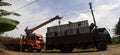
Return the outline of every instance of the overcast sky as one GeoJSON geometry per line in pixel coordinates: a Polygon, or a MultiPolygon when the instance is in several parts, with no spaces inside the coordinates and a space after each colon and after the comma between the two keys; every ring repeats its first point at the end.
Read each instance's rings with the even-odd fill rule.
{"type": "MultiPolygon", "coordinates": [[[[0,7],[1,10],[1,8],[9,11],[13,11],[17,12],[23,16],[12,16],[14,15],[6,16],[6,17],[17,20],[21,23],[17,26],[18,28],[12,31],[8,32],[3,35],[6,35],[15,37],[19,37],[21,35],[19,34],[24,34],[24,30],[26,27],[27,25],[30,28],[32,28],[41,23],[51,18],[52,18],[57,15],[62,16],[63,16],[63,19],[61,20],[62,24],[67,23],[69,22],[67,21],[75,22],[83,20],[89,20],[89,24],[93,22],[91,13],[89,8],[89,4],[87,3],[91,2],[93,3],[93,7],[94,11],[97,24],[98,27],[105,27],[111,31],[110,33],[112,33],[113,30],[111,29],[114,29],[115,24],[117,23],[120,16],[119,17],[120,11],[120,0],[39,0],[36,2],[19,10],[15,11],[15,10],[20,8],[21,7],[22,7],[27,4],[33,1],[36,1],[34,0],[5,0],[3,1],[8,2],[12,4],[12,6],[0,7]]],[[[48,27],[56,25],[58,25],[58,20],[55,21],[35,31],[35,33],[40,33],[45,37],[46,32],[47,28],[48,27]]]]}

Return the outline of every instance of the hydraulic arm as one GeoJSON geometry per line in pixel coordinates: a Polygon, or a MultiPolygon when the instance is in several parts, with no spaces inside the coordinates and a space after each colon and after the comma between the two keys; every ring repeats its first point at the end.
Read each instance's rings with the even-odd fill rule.
{"type": "Polygon", "coordinates": [[[58,15],[46,21],[41,24],[37,25],[38,26],[31,28],[33,29],[28,29],[28,26],[25,30],[26,34],[28,35],[35,31],[36,30],[44,26],[49,23],[50,23],[55,20],[57,19],[61,19],[63,17],[59,17],[58,15]]]}

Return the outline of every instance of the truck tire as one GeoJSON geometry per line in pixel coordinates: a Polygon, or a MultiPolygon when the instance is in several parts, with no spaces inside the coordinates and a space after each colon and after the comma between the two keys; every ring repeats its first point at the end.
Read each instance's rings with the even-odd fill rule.
{"type": "Polygon", "coordinates": [[[8,44],[7,49],[13,51],[16,49],[12,46],[14,45],[9,45],[8,44]]]}
{"type": "Polygon", "coordinates": [[[25,48],[21,48],[23,49],[19,51],[25,52],[25,48]]]}
{"type": "Polygon", "coordinates": [[[20,46],[20,51],[25,52],[26,47],[27,46],[24,45],[20,46]],[[22,48],[22,49],[21,50],[21,48],[22,48]]]}
{"type": "Polygon", "coordinates": [[[20,48],[18,47],[14,50],[16,51],[20,51],[20,48]]]}
{"type": "Polygon", "coordinates": [[[36,49],[37,52],[40,52],[42,50],[40,49],[36,49]]]}
{"type": "Polygon", "coordinates": [[[99,42],[96,47],[98,51],[105,51],[107,48],[107,44],[104,42],[99,42]]]}
{"type": "Polygon", "coordinates": [[[28,52],[32,52],[33,50],[32,46],[28,46],[27,48],[28,52]]]}
{"type": "Polygon", "coordinates": [[[73,48],[69,48],[68,47],[64,48],[61,48],[60,51],[64,53],[68,53],[72,52],[73,48]]]}
{"type": "Polygon", "coordinates": [[[14,47],[10,47],[9,50],[14,51],[15,51],[14,47]]]}

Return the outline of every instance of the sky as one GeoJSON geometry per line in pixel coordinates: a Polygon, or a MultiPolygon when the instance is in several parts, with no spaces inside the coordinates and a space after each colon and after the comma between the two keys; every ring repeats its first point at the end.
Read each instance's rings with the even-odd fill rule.
{"type": "MultiPolygon", "coordinates": [[[[89,6],[89,2],[92,2],[93,9],[95,16],[98,28],[99,27],[103,27],[107,28],[111,35],[111,36],[115,35],[113,34],[113,30],[118,21],[120,16],[119,17],[120,9],[120,0],[39,0],[36,2],[35,2],[32,4],[21,9],[19,9],[19,8],[24,6],[29,3],[33,1],[36,1],[34,0],[5,0],[3,1],[8,2],[12,4],[12,6],[10,6],[0,7],[0,9],[4,9],[8,11],[13,11],[18,13],[22,15],[20,16],[12,16],[14,15],[6,16],[5,17],[12,19],[18,20],[20,23],[21,24],[17,25],[17,28],[12,31],[11,31],[4,33],[4,35],[9,36],[15,37],[19,37],[21,33],[22,34],[25,34],[24,29],[25,29],[27,25],[29,28],[30,29],[38,25],[47,20],[56,16],[57,15],[62,16],[60,17],[64,17],[60,20],[62,25],[63,24],[68,23],[68,21],[75,22],[76,22],[84,20],[88,20],[90,25],[90,23],[93,23],[93,21],[89,6]],[[17,10],[18,9],[20,10],[17,10]]],[[[47,27],[58,25],[58,20],[56,20],[51,23],[50,23],[43,27],[33,32],[38,33],[39,33],[43,35],[45,38],[46,34],[45,36],[47,29],[47,27]]]]}

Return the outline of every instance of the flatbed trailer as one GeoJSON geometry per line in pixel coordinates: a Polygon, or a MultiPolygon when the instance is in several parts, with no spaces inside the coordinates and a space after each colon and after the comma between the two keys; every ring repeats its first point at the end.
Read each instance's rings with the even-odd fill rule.
{"type": "Polygon", "coordinates": [[[3,42],[3,44],[8,50],[12,50],[19,51],[22,43],[21,44],[21,40],[7,40],[3,42]]]}

